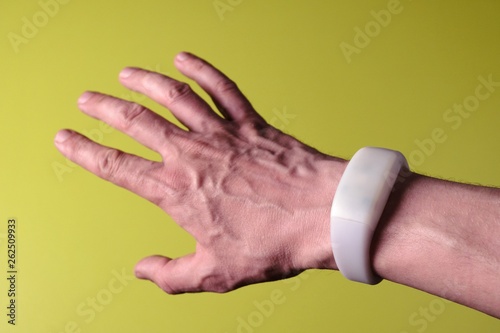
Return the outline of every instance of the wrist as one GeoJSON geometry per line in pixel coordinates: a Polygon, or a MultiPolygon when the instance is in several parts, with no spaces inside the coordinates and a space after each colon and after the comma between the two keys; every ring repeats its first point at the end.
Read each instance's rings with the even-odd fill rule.
{"type": "Polygon", "coordinates": [[[315,200],[320,203],[320,209],[316,210],[315,214],[312,214],[309,220],[304,222],[305,227],[301,249],[301,267],[304,269],[328,269],[337,270],[337,266],[334,259],[331,245],[330,230],[330,220],[331,204],[339,182],[347,165],[348,161],[328,156],[317,162],[315,166],[317,173],[317,189],[315,195],[315,200]]]}

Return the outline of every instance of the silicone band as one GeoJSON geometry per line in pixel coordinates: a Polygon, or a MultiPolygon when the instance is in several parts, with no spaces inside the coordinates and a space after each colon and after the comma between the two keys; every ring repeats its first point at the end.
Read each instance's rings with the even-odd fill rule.
{"type": "Polygon", "coordinates": [[[378,284],[382,279],[374,273],[371,267],[370,252],[372,237],[401,168],[409,168],[406,160],[402,154],[396,151],[380,148],[366,147],[359,150],[350,161],[338,185],[332,205],[331,214],[331,239],[333,252],[336,263],[340,271],[347,279],[368,284],[378,284]]]}

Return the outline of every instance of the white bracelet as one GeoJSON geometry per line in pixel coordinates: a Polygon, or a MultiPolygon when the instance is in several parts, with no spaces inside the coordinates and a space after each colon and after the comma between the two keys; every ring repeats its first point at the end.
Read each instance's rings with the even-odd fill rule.
{"type": "Polygon", "coordinates": [[[373,235],[388,199],[389,195],[402,168],[408,169],[408,165],[403,155],[396,151],[380,148],[366,147],[359,150],[350,161],[338,185],[334,198],[331,211],[331,238],[333,253],[337,266],[342,274],[350,280],[371,284],[378,284],[382,279],[372,271],[370,256],[370,248],[373,235]]]}

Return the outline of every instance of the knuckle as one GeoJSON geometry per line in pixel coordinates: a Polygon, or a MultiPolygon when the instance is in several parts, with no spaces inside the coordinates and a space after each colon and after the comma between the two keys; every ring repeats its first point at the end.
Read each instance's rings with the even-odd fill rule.
{"type": "Polygon", "coordinates": [[[157,283],[158,287],[164,291],[165,292],[171,295],[174,295],[182,293],[180,290],[175,290],[177,289],[172,288],[166,279],[160,279],[157,283]]]}
{"type": "Polygon", "coordinates": [[[173,104],[185,97],[187,95],[191,93],[191,89],[189,85],[187,83],[179,82],[173,82],[170,87],[166,90],[165,95],[166,102],[169,104],[173,104]]]}
{"type": "Polygon", "coordinates": [[[240,134],[244,137],[249,138],[265,137],[266,127],[256,121],[252,121],[248,120],[240,124],[238,129],[240,134]]]}
{"type": "Polygon", "coordinates": [[[114,149],[108,149],[99,156],[97,161],[98,171],[101,177],[109,180],[116,179],[119,172],[123,164],[125,154],[121,151],[114,149]]]}
{"type": "Polygon", "coordinates": [[[225,93],[238,91],[238,87],[236,83],[233,81],[227,78],[220,78],[216,83],[215,85],[215,89],[217,93],[223,94],[225,93]]]}
{"type": "Polygon", "coordinates": [[[234,285],[231,277],[225,269],[221,270],[220,266],[214,265],[198,277],[197,284],[200,290],[208,291],[218,293],[225,293],[234,289],[234,285]]]}
{"type": "Polygon", "coordinates": [[[124,104],[123,104],[120,110],[121,116],[122,126],[124,129],[128,129],[134,125],[137,121],[138,117],[139,118],[147,112],[147,109],[143,106],[139,104],[135,103],[128,102],[124,104]]]}
{"type": "Polygon", "coordinates": [[[158,73],[147,71],[142,78],[141,82],[144,88],[148,91],[153,91],[161,87],[165,80],[164,76],[158,73]]]}
{"type": "Polygon", "coordinates": [[[205,70],[208,66],[207,63],[206,63],[200,59],[195,59],[191,64],[192,70],[196,71],[197,72],[205,70]]]}

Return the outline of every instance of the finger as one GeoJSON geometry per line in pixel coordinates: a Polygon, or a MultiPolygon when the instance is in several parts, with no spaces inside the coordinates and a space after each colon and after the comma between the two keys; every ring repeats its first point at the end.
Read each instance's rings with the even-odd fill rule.
{"type": "Polygon", "coordinates": [[[225,292],[231,289],[221,282],[220,275],[214,274],[205,260],[201,260],[196,254],[191,254],[186,256],[174,259],[157,255],[147,257],[136,263],[135,272],[136,277],[149,280],[154,283],[169,294],[176,294],[190,292],[212,291],[215,292],[225,292]]]}
{"type": "Polygon", "coordinates": [[[186,52],[178,53],[174,63],[181,73],[197,82],[212,98],[226,118],[239,122],[251,120],[259,122],[265,123],[264,119],[256,112],[248,100],[239,89],[234,81],[230,80],[227,76],[204,60],[186,52]]]}
{"type": "Polygon", "coordinates": [[[97,176],[129,190],[158,205],[163,201],[165,193],[165,185],[160,189],[160,187],[156,171],[162,167],[162,163],[147,160],[140,157],[122,152],[118,150],[102,146],[75,132],[67,130],[63,130],[58,132],[54,140],[57,149],[66,157],[75,163],[81,166],[97,176]]]}
{"type": "Polygon", "coordinates": [[[196,267],[194,267],[194,255],[190,255],[172,260],[167,257],[156,255],[144,258],[135,265],[135,274],[137,278],[149,280],[169,294],[177,294],[187,292],[191,292],[202,291],[193,281],[196,276],[196,267]]]}
{"type": "Polygon", "coordinates": [[[164,155],[165,151],[169,147],[168,142],[174,134],[178,134],[183,131],[162,117],[141,105],[99,93],[85,92],[78,100],[79,107],[83,112],[92,117],[103,121],[108,124],[132,137],[143,145],[164,155]]]}
{"type": "Polygon", "coordinates": [[[208,104],[191,89],[187,84],[168,77],[161,74],[135,68],[126,68],[120,74],[120,80],[123,85],[130,89],[141,93],[147,96],[169,109],[176,118],[183,124],[191,130],[201,132],[221,126],[221,118],[216,115],[208,104]]]}

